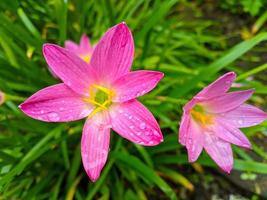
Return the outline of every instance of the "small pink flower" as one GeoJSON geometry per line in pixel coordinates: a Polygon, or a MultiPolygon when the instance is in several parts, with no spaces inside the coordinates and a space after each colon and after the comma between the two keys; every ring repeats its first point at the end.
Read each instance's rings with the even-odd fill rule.
{"type": "Polygon", "coordinates": [[[85,35],[87,34],[83,34],[80,40],[80,44],[77,44],[72,41],[68,40],[65,43],[65,48],[72,52],[81,58],[86,62],[89,63],[91,59],[94,48],[92,47],[90,43],[90,39],[85,35]]]}
{"type": "Polygon", "coordinates": [[[87,117],[83,130],[81,145],[81,150],[83,165],[88,175],[92,181],[96,181],[107,159],[109,149],[110,131],[111,128],[123,137],[135,143],[147,146],[153,146],[158,144],[163,141],[162,133],[156,120],[146,107],[136,100],[136,98],[143,95],[153,89],[163,76],[163,73],[154,71],[138,71],[130,72],[134,54],[134,42],[130,31],[124,22],[113,27],[107,31],[95,48],[89,65],[70,51],[53,44],[45,44],[43,48],[43,54],[48,64],[56,74],[64,82],[40,90],[20,105],[21,110],[30,117],[43,121],[50,122],[64,122],[78,120],[87,117]]]}
{"type": "Polygon", "coordinates": [[[189,161],[190,162],[195,162],[204,148],[214,161],[225,171],[229,173],[233,166],[233,156],[231,147],[231,143],[246,148],[251,148],[251,144],[244,134],[238,129],[240,128],[253,126],[259,124],[267,118],[267,114],[256,107],[244,103],[252,94],[255,91],[251,90],[240,91],[225,93],[228,91],[236,77],[235,72],[229,72],[221,77],[198,93],[196,96],[183,107],[183,114],[179,132],[179,142],[187,148],[189,161]]]}

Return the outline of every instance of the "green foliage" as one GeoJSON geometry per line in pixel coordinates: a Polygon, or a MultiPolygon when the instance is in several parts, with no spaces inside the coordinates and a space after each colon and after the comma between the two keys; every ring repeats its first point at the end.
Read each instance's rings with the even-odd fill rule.
{"type": "Polygon", "coordinates": [[[240,11],[241,10],[246,13],[248,13],[252,16],[256,16],[259,15],[261,10],[267,6],[265,5],[267,5],[265,0],[222,0],[224,1],[220,1],[221,6],[226,9],[228,9],[235,13],[240,11]],[[243,9],[240,9],[241,8],[243,9]]]}
{"type": "MultiPolygon", "coordinates": [[[[202,177],[201,170],[207,178],[210,173],[215,174],[219,169],[204,152],[195,165],[188,164],[186,150],[177,141],[178,123],[181,116],[181,108],[193,95],[223,72],[233,70],[238,74],[237,83],[241,84],[241,89],[256,88],[256,93],[250,101],[266,110],[266,97],[267,89],[265,72],[267,67],[263,55],[266,50],[267,33],[263,26],[262,32],[245,41],[239,37],[240,27],[235,27],[226,33],[223,29],[230,24],[235,25],[228,10],[224,16],[230,15],[227,23],[223,24],[205,17],[205,12],[198,3],[189,1],[133,0],[124,1],[108,0],[93,1],[83,0],[47,0],[43,1],[29,0],[16,1],[0,0],[0,89],[6,93],[6,103],[0,107],[0,197],[4,199],[108,199],[142,199],[176,199],[182,194],[182,190],[192,191],[202,182],[194,177],[202,177]],[[97,183],[90,183],[81,165],[80,140],[84,120],[70,123],[44,123],[26,117],[17,107],[24,99],[43,87],[60,82],[49,73],[41,51],[44,42],[63,44],[66,39],[78,40],[83,32],[87,33],[95,44],[108,27],[125,20],[133,32],[136,48],[133,69],[148,69],[164,71],[165,76],[156,89],[139,99],[151,110],[158,120],[165,136],[164,143],[154,147],[143,147],[129,142],[112,133],[109,159],[97,183]]],[[[243,178],[252,177],[251,174],[267,174],[267,153],[257,142],[258,137],[266,139],[266,123],[243,130],[253,142],[253,153],[234,147],[234,154],[236,159],[234,167],[236,171],[244,172],[243,178]]],[[[257,0],[262,3],[242,4],[245,11],[257,16],[265,2],[257,0]]]]}

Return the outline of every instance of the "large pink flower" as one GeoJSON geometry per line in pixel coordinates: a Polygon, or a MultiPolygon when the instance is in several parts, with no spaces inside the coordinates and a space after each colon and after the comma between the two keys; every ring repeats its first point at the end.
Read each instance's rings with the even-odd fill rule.
{"type": "Polygon", "coordinates": [[[93,53],[90,64],[88,64],[68,50],[52,44],[45,44],[43,48],[43,53],[48,64],[56,74],[64,82],[40,90],[20,105],[21,110],[30,117],[43,121],[50,122],[63,122],[77,120],[87,117],[83,130],[81,145],[81,150],[83,165],[88,175],[92,181],[96,181],[107,159],[109,149],[110,131],[111,128],[123,137],[135,143],[147,146],[151,146],[156,145],[163,141],[162,133],[156,120],[146,107],[135,99],[152,90],[163,76],[163,73],[154,71],[138,71],[130,72],[131,67],[134,54],[134,42],[130,31],[125,23],[121,23],[109,29],[97,45],[93,53]]]}
{"type": "Polygon", "coordinates": [[[245,148],[251,148],[251,144],[244,134],[238,128],[253,126],[259,124],[267,118],[267,114],[256,107],[244,103],[252,94],[254,90],[246,90],[226,93],[235,79],[236,76],[234,72],[229,72],[221,77],[198,93],[195,97],[184,106],[182,119],[179,131],[179,142],[187,147],[189,162],[195,162],[204,148],[214,161],[225,171],[229,173],[233,166],[233,158],[231,146],[231,143],[245,148]]]}
{"type": "Polygon", "coordinates": [[[80,40],[80,43],[78,44],[74,43],[74,42],[69,40],[65,41],[65,48],[72,52],[81,58],[86,62],[89,63],[91,59],[94,48],[92,47],[90,43],[90,39],[88,38],[86,34],[83,34],[80,40]]]}

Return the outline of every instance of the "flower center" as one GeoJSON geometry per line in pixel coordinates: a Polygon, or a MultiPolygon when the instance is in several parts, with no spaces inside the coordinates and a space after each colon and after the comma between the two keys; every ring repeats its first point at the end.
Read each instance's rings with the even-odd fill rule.
{"type": "Polygon", "coordinates": [[[78,56],[87,63],[89,63],[91,58],[91,55],[90,54],[87,54],[83,55],[78,56]]]}
{"type": "Polygon", "coordinates": [[[110,106],[112,102],[112,98],[115,94],[114,90],[112,90],[102,86],[93,84],[94,85],[91,85],[89,89],[89,93],[90,97],[84,99],[85,101],[94,105],[95,105],[95,108],[89,116],[90,118],[98,112],[106,109],[110,106]]]}
{"type": "Polygon", "coordinates": [[[214,123],[213,116],[206,113],[202,106],[198,105],[196,105],[196,107],[195,105],[191,111],[191,114],[194,120],[203,126],[206,126],[214,123]]]}

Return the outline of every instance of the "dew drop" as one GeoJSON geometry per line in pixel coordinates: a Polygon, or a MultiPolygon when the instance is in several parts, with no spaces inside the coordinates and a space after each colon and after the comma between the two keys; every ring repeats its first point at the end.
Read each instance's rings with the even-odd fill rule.
{"type": "Polygon", "coordinates": [[[40,113],[43,114],[44,112],[44,110],[41,110],[40,113]]]}
{"type": "Polygon", "coordinates": [[[139,136],[141,135],[141,132],[139,132],[135,133],[139,136]]]}
{"type": "Polygon", "coordinates": [[[62,111],[65,109],[62,107],[60,107],[59,110],[62,111]]]}
{"type": "Polygon", "coordinates": [[[134,116],[130,115],[129,114],[128,119],[132,119],[133,117],[134,116]]]}
{"type": "Polygon", "coordinates": [[[146,124],[143,122],[141,123],[140,124],[140,129],[145,129],[146,128],[146,124]]]}
{"type": "Polygon", "coordinates": [[[131,129],[134,129],[134,126],[132,125],[128,127],[131,129]]]}
{"type": "Polygon", "coordinates": [[[149,141],[150,146],[151,145],[155,143],[153,141],[149,141]]]}
{"type": "Polygon", "coordinates": [[[48,114],[48,117],[50,121],[54,121],[55,122],[60,120],[60,118],[58,114],[54,112],[52,112],[48,114]]]}
{"type": "Polygon", "coordinates": [[[69,86],[71,86],[71,82],[68,81],[67,84],[69,86]]]}
{"type": "Polygon", "coordinates": [[[243,120],[239,119],[241,120],[238,120],[238,124],[241,125],[243,124],[243,120]]]}

